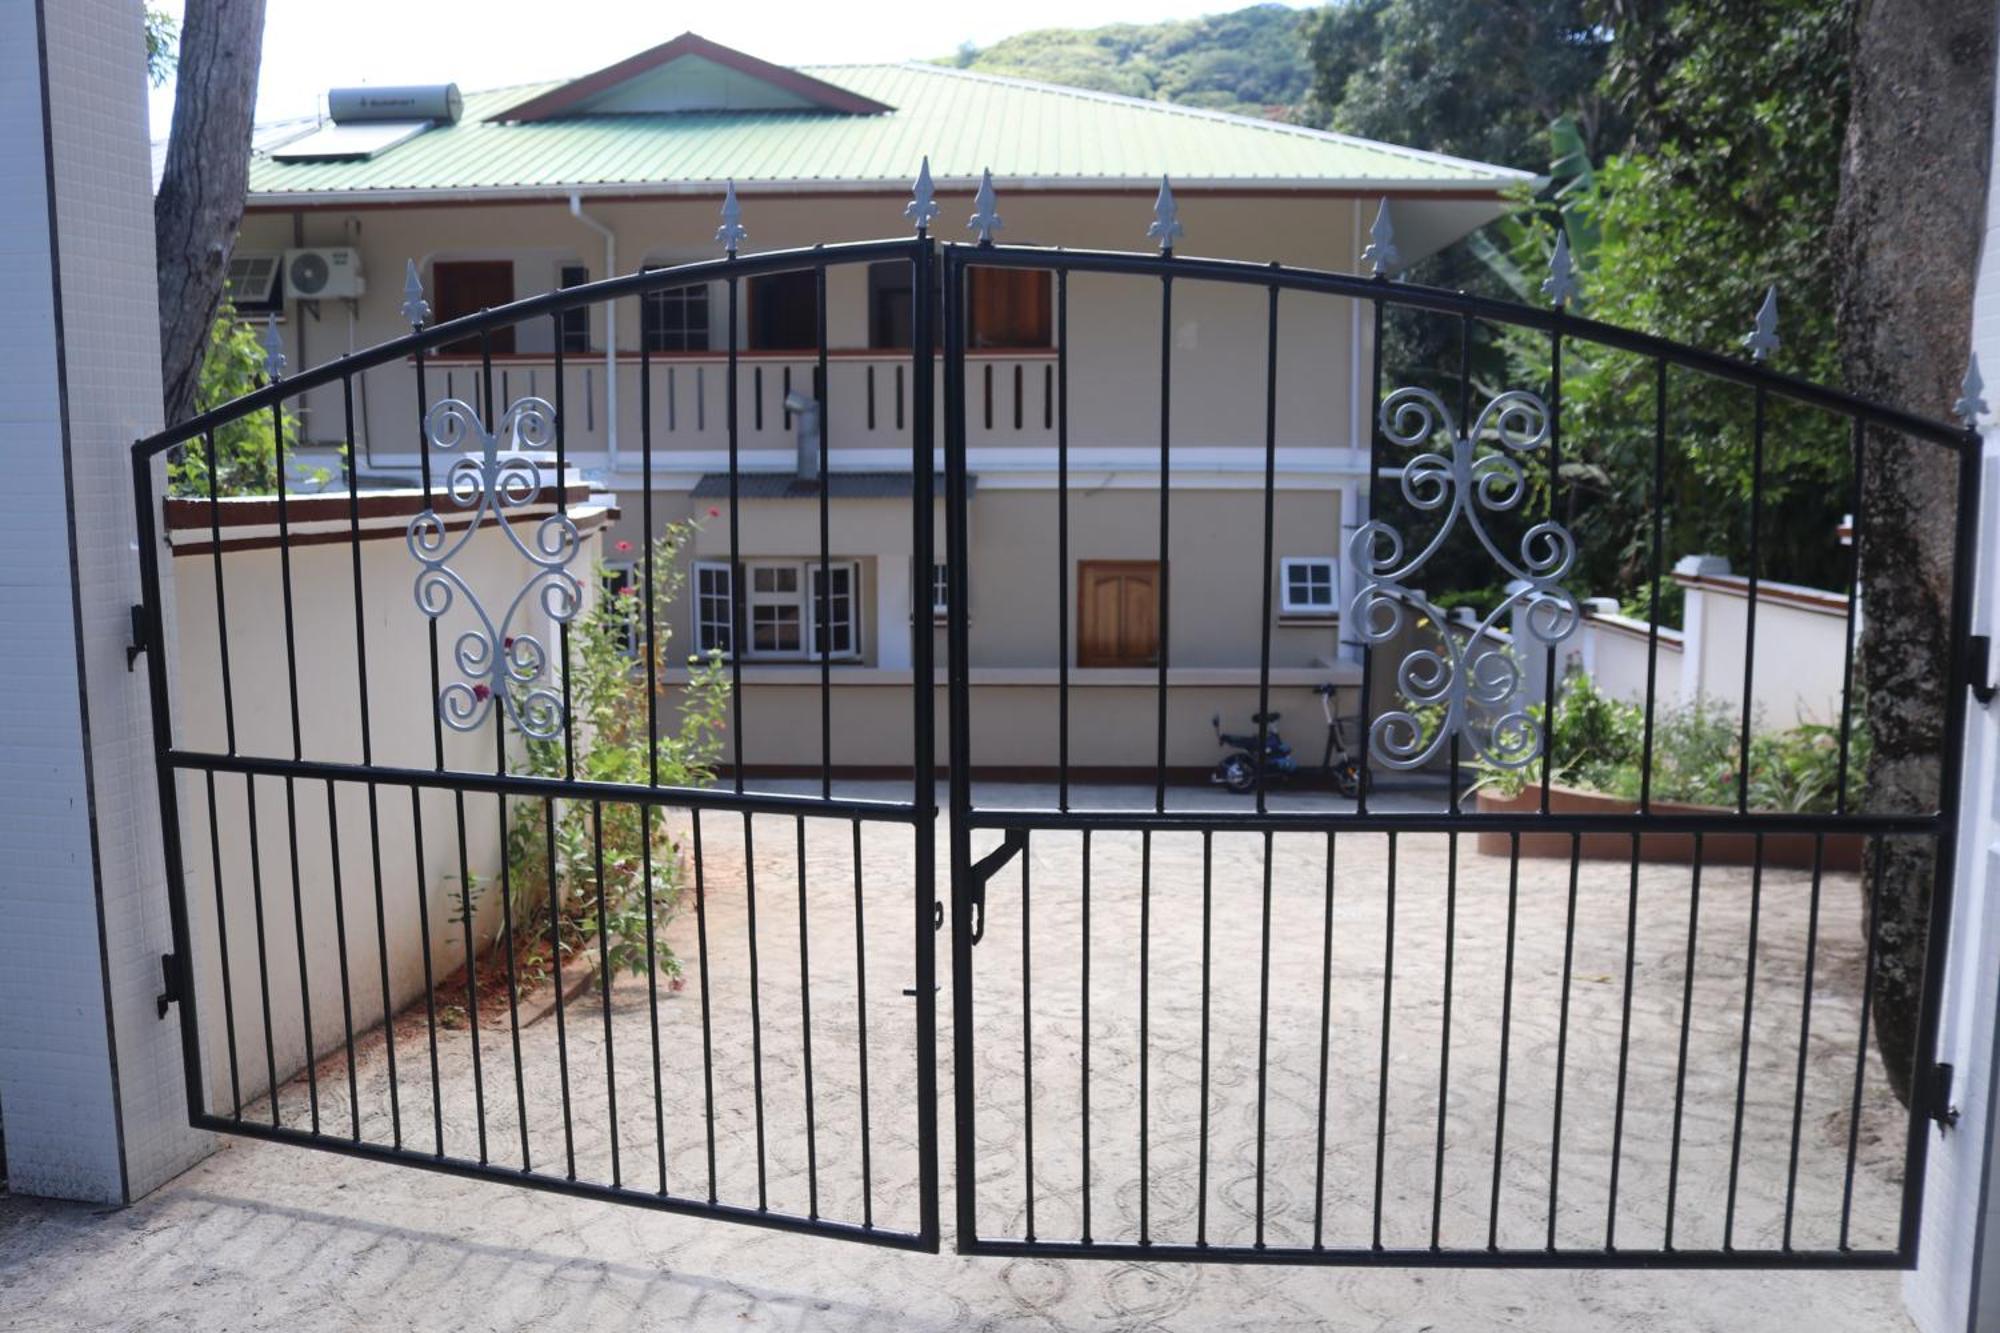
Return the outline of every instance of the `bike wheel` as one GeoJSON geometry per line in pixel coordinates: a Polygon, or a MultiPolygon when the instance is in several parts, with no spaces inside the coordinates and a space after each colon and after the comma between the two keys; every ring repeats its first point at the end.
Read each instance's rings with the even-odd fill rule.
{"type": "Polygon", "coordinates": [[[1254,767],[1246,756],[1238,754],[1227,757],[1217,766],[1216,779],[1229,790],[1238,794],[1248,794],[1254,790],[1256,778],[1254,767]]]}

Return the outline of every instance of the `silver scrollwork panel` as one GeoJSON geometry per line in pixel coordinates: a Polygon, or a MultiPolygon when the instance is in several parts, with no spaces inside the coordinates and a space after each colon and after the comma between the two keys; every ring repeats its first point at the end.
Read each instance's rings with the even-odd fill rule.
{"type": "Polygon", "coordinates": [[[423,424],[427,446],[457,455],[445,478],[444,494],[465,521],[458,528],[430,506],[412,518],[405,533],[409,550],[420,566],[412,591],[419,610],[434,621],[443,618],[462,597],[478,623],[458,634],[450,656],[462,678],[440,686],[435,708],[445,724],[458,731],[473,731],[485,722],[496,700],[509,721],[528,737],[547,740],[561,734],[565,718],[561,692],[551,684],[549,647],[519,626],[527,606],[536,605],[556,625],[571,623],[581,608],[583,587],[568,567],[581,548],[579,529],[560,509],[534,522],[525,538],[509,516],[537,502],[543,486],[539,463],[520,452],[554,442],[555,409],[543,399],[528,396],[513,403],[490,432],[472,406],[456,398],[441,400],[428,411],[423,424]],[[489,519],[533,568],[497,619],[453,562],[489,519]]]}
{"type": "Polygon", "coordinates": [[[1351,536],[1346,558],[1359,577],[1347,616],[1363,643],[1378,647],[1396,641],[1414,612],[1439,628],[1440,647],[1413,649],[1397,664],[1394,681],[1407,706],[1382,713],[1371,724],[1368,740],[1372,760],[1392,769],[1414,769],[1430,762],[1456,737],[1477,757],[1497,767],[1522,768],[1543,753],[1545,728],[1523,699],[1519,660],[1490,636],[1503,617],[1524,606],[1527,635],[1546,647],[1560,643],[1576,631],[1581,608],[1563,582],[1576,560],[1573,534],[1552,520],[1535,523],[1521,535],[1516,552],[1505,551],[1486,519],[1518,508],[1528,490],[1523,464],[1546,445],[1549,435],[1548,407],[1531,391],[1511,390],[1492,398],[1464,432],[1439,396],[1421,387],[1404,387],[1381,403],[1379,427],[1392,445],[1418,451],[1401,470],[1401,493],[1414,510],[1440,515],[1436,528],[1419,551],[1409,556],[1402,531],[1382,520],[1370,520],[1351,536]],[[1509,581],[1507,595],[1459,640],[1438,608],[1412,582],[1460,526],[1467,527],[1509,581]],[[1441,710],[1432,726],[1424,715],[1441,710]]]}

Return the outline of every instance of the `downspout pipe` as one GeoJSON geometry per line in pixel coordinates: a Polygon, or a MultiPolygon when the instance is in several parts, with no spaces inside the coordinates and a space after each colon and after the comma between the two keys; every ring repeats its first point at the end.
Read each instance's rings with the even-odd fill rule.
{"type": "MultiPolygon", "coordinates": [[[[608,303],[605,307],[605,375],[607,406],[607,472],[614,479],[619,465],[617,366],[616,306],[608,303]]],[[[580,192],[570,191],[569,208],[573,217],[603,237],[604,247],[604,277],[609,278],[617,274],[616,239],[613,229],[584,213],[580,192]]]]}

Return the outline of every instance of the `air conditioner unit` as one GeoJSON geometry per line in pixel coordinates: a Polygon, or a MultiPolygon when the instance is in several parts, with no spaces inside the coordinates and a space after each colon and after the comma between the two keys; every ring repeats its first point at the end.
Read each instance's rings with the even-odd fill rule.
{"type": "Polygon", "coordinates": [[[289,250],[285,258],[285,276],[288,295],[305,300],[359,298],[365,291],[359,253],[354,248],[337,247],[289,250]]]}

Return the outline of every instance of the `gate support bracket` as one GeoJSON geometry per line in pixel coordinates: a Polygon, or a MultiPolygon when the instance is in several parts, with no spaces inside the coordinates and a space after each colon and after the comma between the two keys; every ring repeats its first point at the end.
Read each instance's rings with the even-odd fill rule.
{"type": "Polygon", "coordinates": [[[1001,844],[970,867],[970,899],[974,917],[970,940],[976,946],[983,938],[985,923],[986,885],[993,875],[1028,845],[1028,834],[1026,829],[1015,828],[1006,830],[1001,844]]]}
{"type": "Polygon", "coordinates": [[[1966,641],[1967,664],[1969,684],[1976,701],[1983,706],[1991,703],[1999,690],[1992,678],[1992,638],[1987,635],[1970,635],[1966,641]]]}
{"type": "Polygon", "coordinates": [[[1960,1114],[1958,1108],[1950,1102],[1953,1088],[1954,1067],[1947,1062],[1932,1065],[1929,1072],[1930,1086],[1928,1090],[1928,1115],[1936,1124],[1941,1132],[1948,1132],[1956,1125],[1960,1114]]]}
{"type": "Polygon", "coordinates": [[[157,1018],[165,1019],[172,1004],[180,1002],[184,999],[184,980],[177,956],[171,953],[161,954],[161,966],[163,981],[163,990],[156,998],[157,1018]]]}

